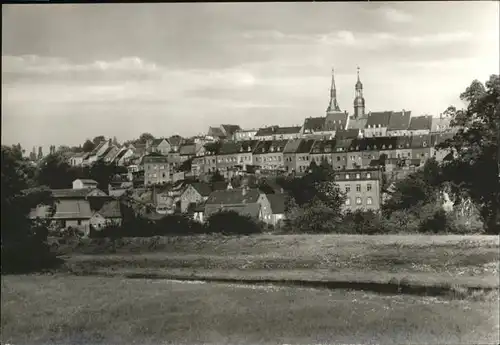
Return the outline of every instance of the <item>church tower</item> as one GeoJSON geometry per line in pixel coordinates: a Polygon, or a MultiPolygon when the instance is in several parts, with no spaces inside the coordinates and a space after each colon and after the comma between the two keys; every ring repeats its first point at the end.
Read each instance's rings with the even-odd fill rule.
{"type": "Polygon", "coordinates": [[[359,66],[357,69],[357,82],[355,86],[355,90],[354,109],[354,119],[357,119],[364,116],[365,114],[365,101],[363,97],[363,86],[360,80],[359,73],[359,66]]]}
{"type": "Polygon", "coordinates": [[[330,94],[330,101],[327,109],[327,113],[332,112],[340,112],[340,110],[337,99],[336,92],[336,88],[334,76],[334,70],[332,67],[332,76],[330,94]]]}

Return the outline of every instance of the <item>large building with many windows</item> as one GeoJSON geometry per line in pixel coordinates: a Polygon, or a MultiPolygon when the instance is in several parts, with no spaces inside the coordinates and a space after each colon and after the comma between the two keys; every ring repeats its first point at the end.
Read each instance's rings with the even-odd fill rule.
{"type": "Polygon", "coordinates": [[[144,183],[147,187],[149,185],[162,184],[166,183],[170,181],[170,172],[168,158],[165,156],[157,154],[152,154],[144,157],[143,156],[144,179],[144,183]]]}
{"type": "Polygon", "coordinates": [[[366,169],[356,169],[340,171],[335,171],[334,179],[341,192],[345,193],[346,198],[344,204],[344,211],[369,210],[379,211],[381,204],[381,198],[382,172],[379,168],[368,168],[366,169]]]}

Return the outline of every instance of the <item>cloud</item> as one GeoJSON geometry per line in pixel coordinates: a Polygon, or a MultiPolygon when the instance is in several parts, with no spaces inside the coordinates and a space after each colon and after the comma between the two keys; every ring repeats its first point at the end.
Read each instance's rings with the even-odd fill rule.
{"type": "Polygon", "coordinates": [[[381,12],[385,19],[391,22],[398,23],[408,23],[412,21],[413,21],[413,17],[409,14],[400,10],[390,7],[383,7],[378,10],[381,12]]]}
{"type": "Polygon", "coordinates": [[[312,46],[323,46],[348,47],[362,49],[370,49],[387,48],[391,46],[414,47],[422,47],[465,42],[472,40],[475,36],[471,33],[466,31],[459,31],[445,32],[426,35],[404,35],[386,32],[360,32],[358,33],[346,30],[337,31],[319,34],[287,34],[277,31],[263,31],[247,32],[243,34],[243,38],[250,40],[257,40],[262,44],[266,42],[274,44],[296,44],[312,46]]]}

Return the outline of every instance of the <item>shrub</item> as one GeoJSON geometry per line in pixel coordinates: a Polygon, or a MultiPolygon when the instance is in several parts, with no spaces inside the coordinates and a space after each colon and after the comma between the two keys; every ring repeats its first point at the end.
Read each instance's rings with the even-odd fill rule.
{"type": "Polygon", "coordinates": [[[368,234],[366,235],[375,234],[386,233],[387,229],[383,225],[380,214],[370,210],[357,210],[353,212],[348,212],[344,215],[342,224],[339,227],[338,232],[342,233],[359,234],[368,234]]]}
{"type": "Polygon", "coordinates": [[[232,234],[247,235],[258,233],[262,233],[262,228],[250,217],[241,215],[233,211],[223,211],[214,214],[209,217],[205,225],[205,232],[210,233],[220,233],[226,235],[232,234]]]}

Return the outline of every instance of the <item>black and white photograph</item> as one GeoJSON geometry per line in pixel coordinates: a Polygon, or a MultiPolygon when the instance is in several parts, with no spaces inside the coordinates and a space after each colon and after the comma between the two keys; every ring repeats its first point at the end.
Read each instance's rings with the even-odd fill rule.
{"type": "Polygon", "coordinates": [[[291,2],[91,2],[11,1],[2,5],[1,180],[1,345],[135,345],[500,344],[500,1],[291,2]]]}

